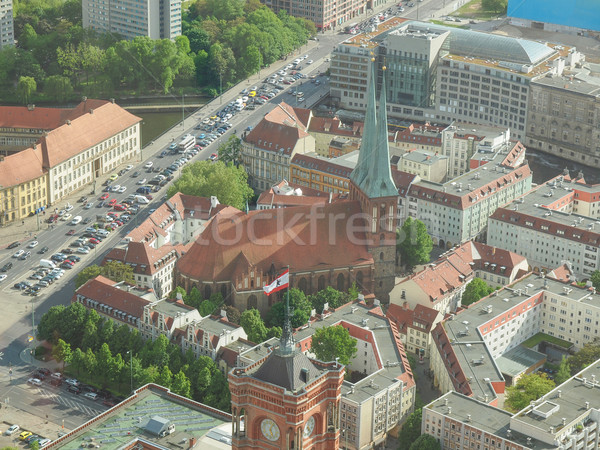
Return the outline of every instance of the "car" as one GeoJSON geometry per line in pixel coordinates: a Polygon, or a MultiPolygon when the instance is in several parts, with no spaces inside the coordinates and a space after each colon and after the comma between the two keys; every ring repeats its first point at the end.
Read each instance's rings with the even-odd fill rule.
{"type": "Polygon", "coordinates": [[[58,219],[58,215],[56,214],[54,214],[50,216],[47,220],[48,223],[53,223],[58,219]]]}
{"type": "Polygon", "coordinates": [[[28,246],[28,248],[34,248],[40,243],[36,240],[32,241],[28,246]]]}
{"type": "Polygon", "coordinates": [[[113,206],[117,203],[117,199],[115,198],[116,199],[111,199],[108,203],[108,205],[112,207],[113,206]]]}
{"type": "Polygon", "coordinates": [[[26,252],[22,254],[19,258],[19,260],[25,260],[29,257],[31,256],[31,252],[30,251],[26,251],[26,252]]]}
{"type": "Polygon", "coordinates": [[[7,262],[0,270],[0,271],[5,272],[6,272],[12,268],[13,266],[14,265],[10,262],[7,262]]]}
{"type": "Polygon", "coordinates": [[[71,212],[69,211],[73,210],[73,205],[72,205],[68,203],[67,204],[64,209],[67,212],[71,212]]]}
{"type": "Polygon", "coordinates": [[[28,437],[32,435],[33,433],[29,431],[24,431],[19,435],[19,439],[23,441],[24,440],[28,437]]]}
{"type": "Polygon", "coordinates": [[[51,439],[50,439],[45,438],[38,441],[39,448],[43,448],[52,442],[51,439]]]}
{"type": "Polygon", "coordinates": [[[101,201],[103,201],[109,198],[109,193],[106,193],[102,195],[99,199],[101,201]]]}
{"type": "Polygon", "coordinates": [[[115,206],[114,204],[114,209],[117,211],[125,211],[127,209],[124,205],[120,204],[116,204],[115,206]]]}
{"type": "Polygon", "coordinates": [[[90,250],[89,247],[85,246],[81,246],[83,247],[79,247],[77,250],[78,253],[87,254],[89,254],[90,250]]]}
{"type": "Polygon", "coordinates": [[[78,201],[79,203],[83,203],[87,202],[87,197],[85,196],[83,196],[79,198],[78,201]]]}
{"type": "Polygon", "coordinates": [[[81,392],[81,389],[77,386],[70,385],[67,387],[67,391],[73,393],[77,394],[78,396],[81,392]]]}
{"type": "Polygon", "coordinates": [[[20,430],[20,426],[15,424],[16,425],[11,425],[5,432],[4,434],[9,436],[14,434],[20,430]]]}
{"type": "Polygon", "coordinates": [[[5,274],[0,274],[0,282],[4,281],[7,277],[7,275],[5,274]]]}
{"type": "Polygon", "coordinates": [[[41,386],[42,385],[42,381],[38,378],[29,378],[26,383],[37,386],[41,386]]]}
{"type": "Polygon", "coordinates": [[[147,179],[145,178],[143,178],[139,180],[135,183],[138,185],[144,185],[147,181],[147,179]]]}
{"type": "Polygon", "coordinates": [[[95,400],[94,401],[98,399],[98,394],[97,394],[93,392],[86,392],[83,396],[91,400],[95,400]]]}
{"type": "Polygon", "coordinates": [[[29,278],[35,280],[40,280],[44,277],[42,275],[35,273],[31,275],[30,274],[29,278]]]}
{"type": "Polygon", "coordinates": [[[210,160],[213,161],[217,160],[218,159],[218,155],[216,153],[212,153],[209,157],[210,160]]]}
{"type": "Polygon", "coordinates": [[[31,445],[34,442],[32,441],[37,441],[38,439],[42,439],[42,437],[38,435],[34,434],[33,434],[29,436],[23,441],[31,445]]]}
{"type": "Polygon", "coordinates": [[[62,221],[66,221],[70,219],[71,219],[72,215],[69,213],[65,213],[67,214],[64,214],[61,218],[62,221]]]}
{"type": "Polygon", "coordinates": [[[67,260],[75,262],[78,262],[82,259],[79,256],[75,255],[70,255],[65,261],[67,260]]]}
{"type": "Polygon", "coordinates": [[[121,187],[121,186],[117,184],[118,185],[113,185],[111,188],[111,192],[118,192],[121,187]]]}
{"type": "Polygon", "coordinates": [[[71,270],[74,265],[74,263],[72,261],[66,260],[60,265],[61,268],[71,270]]]}
{"type": "Polygon", "coordinates": [[[39,254],[43,254],[47,252],[50,249],[46,246],[42,247],[38,252],[39,254]]]}
{"type": "Polygon", "coordinates": [[[23,290],[28,288],[32,285],[30,283],[26,281],[16,283],[13,287],[16,289],[23,290]]]}
{"type": "Polygon", "coordinates": [[[125,169],[127,171],[128,171],[132,170],[134,166],[130,164],[126,166],[125,169]]]}
{"type": "Polygon", "coordinates": [[[68,378],[70,379],[65,379],[65,383],[69,385],[75,386],[79,386],[80,384],[80,382],[76,379],[72,379],[68,378]]]}
{"type": "Polygon", "coordinates": [[[70,229],[66,234],[69,236],[71,236],[75,234],[75,229],[70,229]]]}
{"type": "Polygon", "coordinates": [[[110,181],[114,181],[118,178],[118,174],[112,174],[109,178],[110,181]]]}
{"type": "Polygon", "coordinates": [[[84,209],[91,209],[93,205],[93,202],[88,202],[84,207],[84,209]]]}
{"type": "Polygon", "coordinates": [[[14,258],[18,258],[23,254],[26,252],[23,250],[19,250],[11,256],[14,258]]]}
{"type": "Polygon", "coordinates": [[[124,193],[126,190],[127,189],[126,186],[121,186],[118,191],[120,193],[124,193]]]}
{"type": "Polygon", "coordinates": [[[41,280],[39,280],[36,286],[43,288],[43,287],[47,287],[50,283],[47,281],[43,279],[41,280]]]}
{"type": "Polygon", "coordinates": [[[50,257],[51,260],[61,262],[67,257],[66,254],[62,253],[56,253],[50,257]]]}
{"type": "Polygon", "coordinates": [[[309,60],[305,62],[307,63],[305,64],[309,65],[313,63],[313,60],[309,60]]]}
{"type": "Polygon", "coordinates": [[[95,238],[91,238],[90,237],[89,242],[94,244],[98,244],[101,242],[97,239],[95,238]]]}
{"type": "Polygon", "coordinates": [[[144,166],[144,168],[148,169],[151,168],[152,168],[153,164],[153,162],[152,161],[148,161],[144,166]]]}

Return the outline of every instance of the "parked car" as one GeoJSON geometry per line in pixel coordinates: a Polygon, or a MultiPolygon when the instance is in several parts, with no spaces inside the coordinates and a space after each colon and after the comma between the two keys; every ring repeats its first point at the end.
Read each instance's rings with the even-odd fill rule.
{"type": "Polygon", "coordinates": [[[12,268],[13,267],[13,263],[11,262],[7,262],[0,270],[0,271],[5,272],[6,272],[12,268]]]}
{"type": "Polygon", "coordinates": [[[19,435],[19,439],[23,441],[28,437],[32,435],[33,433],[29,431],[24,431],[19,435]]]}
{"type": "Polygon", "coordinates": [[[70,384],[67,388],[67,391],[73,393],[77,394],[77,395],[81,393],[81,389],[79,387],[71,385],[70,384]]]}
{"type": "Polygon", "coordinates": [[[14,434],[20,430],[20,426],[15,424],[16,425],[11,425],[5,432],[4,434],[9,436],[14,434]]]}

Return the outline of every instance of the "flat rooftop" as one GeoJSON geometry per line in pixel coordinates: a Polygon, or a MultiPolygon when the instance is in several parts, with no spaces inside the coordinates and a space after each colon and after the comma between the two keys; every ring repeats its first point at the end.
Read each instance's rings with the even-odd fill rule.
{"type": "Polygon", "coordinates": [[[377,47],[379,39],[376,41],[372,40],[377,37],[382,38],[382,35],[386,35],[390,32],[396,30],[397,27],[409,20],[397,17],[393,17],[376,25],[375,31],[357,34],[339,44],[370,49],[377,47]]]}
{"type": "Polygon", "coordinates": [[[143,439],[166,448],[185,448],[180,444],[191,439],[202,440],[202,449],[222,449],[228,438],[230,443],[231,435],[225,436],[222,428],[223,424],[228,424],[228,429],[231,430],[231,415],[214,409],[197,402],[176,395],[157,385],[151,384],[140,388],[129,398],[64,436],[54,441],[48,448],[59,448],[63,450],[74,450],[82,448],[84,443],[96,442],[103,449],[119,449],[137,438],[143,439]],[[168,420],[175,424],[175,433],[160,438],[145,431],[144,427],[153,416],[158,416],[168,420]],[[213,430],[218,430],[213,435],[214,447],[210,440],[202,439],[213,430]]]}
{"type": "Polygon", "coordinates": [[[521,346],[517,346],[496,359],[496,363],[501,372],[514,378],[539,363],[546,360],[546,355],[531,349],[521,346]]]}

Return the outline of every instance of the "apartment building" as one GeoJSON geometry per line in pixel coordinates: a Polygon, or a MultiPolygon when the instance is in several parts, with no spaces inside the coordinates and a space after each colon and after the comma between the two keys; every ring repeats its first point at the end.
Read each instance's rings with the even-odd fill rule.
{"type": "Polygon", "coordinates": [[[364,110],[366,85],[368,78],[367,62],[374,53],[378,63],[378,80],[384,65],[390,67],[389,116],[433,123],[450,123],[455,120],[476,124],[500,126],[511,129],[515,138],[524,140],[525,136],[530,85],[532,81],[548,74],[561,74],[566,65],[579,59],[571,56],[576,49],[505,36],[394,18],[381,23],[374,31],[354,36],[339,44],[332,52],[330,93],[343,109],[364,110]]]}
{"type": "Polygon", "coordinates": [[[405,152],[413,149],[422,150],[434,153],[441,153],[442,147],[442,131],[444,127],[429,124],[412,124],[394,133],[393,139],[390,143],[390,150],[392,155],[400,155],[405,152]]]}
{"type": "Polygon", "coordinates": [[[307,125],[310,118],[298,110],[283,102],[274,107],[242,140],[241,154],[243,163],[248,173],[248,181],[251,187],[258,191],[263,191],[290,175],[290,163],[296,154],[305,154],[315,151],[315,138],[308,133],[307,125]]]}
{"type": "Polygon", "coordinates": [[[562,76],[542,77],[531,83],[530,104],[527,121],[528,126],[524,143],[541,151],[597,168],[600,167],[600,103],[598,99],[600,92],[599,70],[596,64],[586,63],[579,68],[566,71],[562,76]]]}
{"type": "Polygon", "coordinates": [[[489,221],[487,243],[512,251],[516,249],[528,259],[534,270],[548,271],[568,261],[576,278],[589,278],[592,273],[600,268],[600,230],[597,229],[600,216],[600,185],[587,185],[583,179],[571,179],[567,172],[539,186],[526,195],[495,211],[490,217],[489,221]]]}
{"type": "Polygon", "coordinates": [[[367,7],[373,8],[376,4],[385,2],[382,0],[374,0],[370,2],[363,0],[343,0],[339,1],[331,0],[319,0],[312,2],[305,2],[298,0],[261,0],[261,2],[272,10],[277,14],[282,10],[286,11],[290,15],[294,17],[306,19],[314,23],[318,31],[333,30],[341,26],[342,28],[349,23],[358,22],[366,12],[367,7]]]}
{"type": "Polygon", "coordinates": [[[421,358],[429,358],[431,342],[431,331],[443,317],[437,310],[418,304],[414,309],[410,309],[405,301],[404,305],[390,304],[386,314],[386,316],[395,322],[402,341],[406,350],[415,354],[421,358]]]}
{"type": "Polygon", "coordinates": [[[337,116],[333,117],[325,117],[313,116],[311,112],[309,117],[308,126],[308,131],[315,139],[315,152],[319,155],[324,157],[331,156],[331,148],[334,141],[338,142],[337,146],[339,154],[334,156],[339,156],[348,152],[343,150],[344,147],[350,147],[357,146],[352,150],[357,150],[361,140],[364,124],[361,122],[354,122],[350,125],[344,124],[337,116]]]}
{"type": "Polygon", "coordinates": [[[440,183],[446,180],[449,157],[425,151],[417,150],[405,152],[400,158],[397,165],[399,170],[417,175],[423,180],[440,183]]]}
{"type": "Polygon", "coordinates": [[[139,36],[146,36],[152,39],[174,39],[182,33],[182,0],[159,1],[115,0],[82,0],[83,22],[83,27],[101,32],[107,32],[119,34],[125,39],[132,39],[139,36]]]}
{"type": "Polygon", "coordinates": [[[4,47],[14,45],[14,27],[13,4],[13,0],[0,0],[0,49],[4,47]]]}
{"type": "Polygon", "coordinates": [[[445,249],[476,238],[486,229],[489,216],[499,207],[528,192],[532,185],[532,174],[528,164],[513,167],[511,155],[495,154],[491,161],[484,165],[444,183],[435,183],[423,180],[412,184],[408,193],[408,215],[423,221],[435,245],[445,249]]]}
{"type": "Polygon", "coordinates": [[[336,158],[327,158],[319,157],[316,153],[298,154],[291,159],[289,179],[294,183],[324,192],[328,192],[336,194],[349,194],[349,178],[350,174],[356,165],[358,160],[359,151],[355,151],[336,158]]]}

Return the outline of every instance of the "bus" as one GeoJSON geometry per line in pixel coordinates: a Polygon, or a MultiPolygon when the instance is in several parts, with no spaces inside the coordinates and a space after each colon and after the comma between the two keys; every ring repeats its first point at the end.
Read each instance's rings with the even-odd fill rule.
{"type": "Polygon", "coordinates": [[[196,140],[194,136],[190,134],[184,136],[178,145],[178,151],[180,154],[184,153],[189,150],[190,150],[195,147],[196,141],[196,140]]]}

